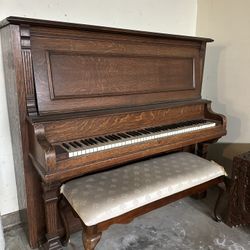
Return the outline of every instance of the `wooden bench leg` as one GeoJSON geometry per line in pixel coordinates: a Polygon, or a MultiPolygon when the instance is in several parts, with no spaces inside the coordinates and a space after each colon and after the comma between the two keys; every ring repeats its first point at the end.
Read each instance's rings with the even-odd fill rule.
{"type": "Polygon", "coordinates": [[[214,211],[214,217],[215,221],[219,222],[223,221],[222,220],[221,216],[218,215],[218,210],[217,212],[220,202],[220,201],[223,195],[226,191],[227,190],[225,182],[224,182],[219,185],[223,186],[221,188],[218,184],[219,193],[215,204],[214,211]]]}
{"type": "Polygon", "coordinates": [[[101,232],[95,232],[97,231],[95,226],[91,227],[86,227],[85,225],[82,236],[83,240],[83,245],[85,250],[94,250],[98,242],[100,241],[102,234],[101,232]]]}

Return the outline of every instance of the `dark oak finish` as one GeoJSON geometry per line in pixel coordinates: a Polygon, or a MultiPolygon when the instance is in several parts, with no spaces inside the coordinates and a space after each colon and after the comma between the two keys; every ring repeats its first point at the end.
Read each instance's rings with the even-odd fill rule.
{"type": "MultiPolygon", "coordinates": [[[[14,17],[10,17],[0,23],[6,85],[16,171],[19,193],[20,208],[25,208],[30,246],[35,247],[46,240],[48,249],[61,248],[59,238],[65,233],[57,213],[59,185],[72,178],[113,167],[155,155],[178,150],[191,150],[205,156],[205,144],[217,140],[226,133],[226,118],[222,115],[214,113],[211,109],[211,101],[201,100],[201,92],[206,43],[212,39],[144,32],[48,21],[14,17]],[[169,124],[173,124],[197,119],[212,120],[217,126],[205,130],[195,131],[178,135],[87,155],[70,158],[58,154],[57,145],[66,141],[92,137],[169,124]]],[[[71,232],[80,229],[80,223],[66,207],[71,232]]],[[[87,240],[84,244],[96,244],[87,240]]],[[[97,233],[94,242],[99,238],[97,233]]]]}
{"type": "Polygon", "coordinates": [[[228,209],[225,221],[229,226],[250,225],[250,183],[249,185],[250,179],[250,152],[246,152],[233,158],[233,166],[231,179],[229,195],[228,202],[228,209]]]}
{"type": "Polygon", "coordinates": [[[57,206],[58,208],[58,201],[60,193],[60,188],[61,184],[56,182],[52,184],[46,184],[44,183],[42,184],[43,188],[43,195],[45,208],[46,224],[47,232],[46,237],[47,241],[45,244],[45,249],[49,249],[62,250],[62,246],[59,235],[58,234],[58,224],[59,216],[57,206]]]}
{"type": "Polygon", "coordinates": [[[3,57],[3,61],[5,76],[6,93],[7,99],[12,140],[15,169],[17,186],[19,209],[22,210],[22,220],[26,221],[28,229],[29,241],[32,247],[37,247],[39,243],[43,238],[45,233],[44,216],[44,209],[42,199],[42,192],[41,187],[38,183],[40,182],[40,178],[37,172],[33,167],[28,157],[29,147],[28,129],[26,117],[27,117],[27,104],[23,63],[22,61],[20,33],[20,27],[16,25],[9,25],[1,29],[1,33],[3,57]]]}

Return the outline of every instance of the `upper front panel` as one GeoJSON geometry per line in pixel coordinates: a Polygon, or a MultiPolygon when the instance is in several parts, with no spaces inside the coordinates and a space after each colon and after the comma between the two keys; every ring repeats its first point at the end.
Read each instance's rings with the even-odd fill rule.
{"type": "Polygon", "coordinates": [[[104,32],[50,28],[34,27],[31,30],[31,47],[36,95],[39,114],[64,113],[112,108],[128,106],[135,106],[180,100],[195,99],[200,97],[205,41],[165,38],[141,36],[132,34],[108,33],[104,32]]]}

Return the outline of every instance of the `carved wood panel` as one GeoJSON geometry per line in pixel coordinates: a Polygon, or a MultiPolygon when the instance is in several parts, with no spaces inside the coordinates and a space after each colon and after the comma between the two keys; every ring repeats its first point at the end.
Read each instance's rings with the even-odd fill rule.
{"type": "Polygon", "coordinates": [[[31,116],[36,116],[38,112],[37,111],[34,83],[33,69],[32,60],[31,50],[30,35],[30,31],[29,26],[24,25],[20,27],[21,45],[21,52],[22,56],[23,68],[24,81],[26,93],[26,101],[27,111],[30,117],[31,116]]]}
{"type": "Polygon", "coordinates": [[[188,58],[152,56],[143,56],[112,54],[88,54],[60,52],[51,51],[47,53],[47,61],[49,68],[49,78],[50,94],[52,99],[79,98],[88,98],[102,96],[154,93],[164,92],[178,90],[190,90],[195,88],[194,65],[195,61],[192,57],[188,58]]]}

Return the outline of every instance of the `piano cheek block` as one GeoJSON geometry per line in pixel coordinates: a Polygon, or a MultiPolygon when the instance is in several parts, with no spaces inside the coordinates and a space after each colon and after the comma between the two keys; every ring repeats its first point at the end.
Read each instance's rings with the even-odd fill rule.
{"type": "MultiPolygon", "coordinates": [[[[13,146],[16,159],[16,172],[25,177],[20,190],[26,190],[28,236],[31,247],[37,248],[41,239],[46,239],[45,249],[61,249],[61,225],[57,207],[60,196],[60,188],[62,184],[78,177],[91,174],[150,157],[174,151],[196,151],[205,157],[207,143],[214,142],[226,133],[226,117],[212,111],[210,101],[201,99],[202,76],[206,45],[213,39],[151,33],[67,23],[56,22],[15,17],[9,17],[0,23],[5,78],[8,104],[15,102],[19,105],[9,105],[10,120],[12,135],[15,140],[13,146]]],[[[95,234],[85,245],[87,249],[92,249],[94,243],[100,239],[100,234],[95,234]]],[[[71,228],[81,229],[79,222],[68,212],[71,228]]],[[[23,195],[18,189],[20,202],[23,202],[23,195]]],[[[70,211],[66,202],[63,210],[70,211]]]]}

